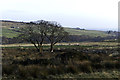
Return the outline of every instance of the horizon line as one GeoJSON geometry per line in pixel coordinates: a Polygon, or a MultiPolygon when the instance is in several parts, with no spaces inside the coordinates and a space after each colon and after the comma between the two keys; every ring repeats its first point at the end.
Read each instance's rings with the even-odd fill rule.
{"type": "MultiPolygon", "coordinates": [[[[78,27],[72,27],[72,26],[61,26],[65,28],[74,28],[75,29],[75,28],[85,29],[85,30],[94,30],[94,31],[116,31],[119,32],[118,28],[117,30],[102,30],[102,29],[85,29],[85,28],[80,28],[79,26],[78,27]]],[[[32,22],[33,20],[30,20],[30,21],[22,21],[22,20],[8,20],[8,19],[0,19],[0,22],[6,21],[6,22],[15,22],[15,23],[28,23],[28,22],[32,22]]],[[[44,20],[44,21],[47,21],[47,20],[44,20]]],[[[43,20],[42,18],[41,20],[43,20]]],[[[36,21],[38,21],[37,19],[36,21]]],[[[35,21],[35,20],[34,20],[35,21]]],[[[58,22],[59,23],[59,22],[58,22]]]]}

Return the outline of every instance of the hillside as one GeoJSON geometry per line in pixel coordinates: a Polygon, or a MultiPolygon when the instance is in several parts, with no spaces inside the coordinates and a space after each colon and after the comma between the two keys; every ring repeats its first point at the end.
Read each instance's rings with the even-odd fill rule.
{"type": "Polygon", "coordinates": [[[86,35],[92,37],[98,37],[99,36],[103,37],[112,36],[112,34],[107,34],[107,33],[103,31],[89,30],[79,30],[72,28],[65,28],[65,31],[69,32],[71,36],[72,35],[86,35]]]}
{"type": "MultiPolygon", "coordinates": [[[[23,22],[7,21],[0,21],[0,24],[2,24],[2,36],[4,36],[8,38],[10,38],[17,37],[19,34],[20,33],[15,31],[15,30],[21,28],[19,27],[24,27],[25,25],[25,23],[23,22]]],[[[73,28],[68,28],[64,27],[65,31],[69,32],[70,35],[83,35],[92,37],[96,37],[100,36],[101,37],[114,36],[113,34],[107,34],[107,33],[103,31],[89,30],[80,30],[73,28]]]]}

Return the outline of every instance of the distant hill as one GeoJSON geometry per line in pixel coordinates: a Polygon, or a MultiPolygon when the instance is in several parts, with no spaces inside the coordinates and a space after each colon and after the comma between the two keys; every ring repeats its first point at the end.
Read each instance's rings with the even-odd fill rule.
{"type": "Polygon", "coordinates": [[[70,33],[70,35],[86,35],[92,37],[98,37],[98,36],[103,37],[112,36],[116,36],[112,34],[108,34],[104,31],[90,30],[79,30],[72,28],[65,28],[66,31],[70,33]]]}
{"type": "MultiPolygon", "coordinates": [[[[6,36],[4,37],[10,38],[17,37],[20,33],[14,30],[20,29],[18,28],[26,26],[25,25],[25,23],[23,22],[9,21],[2,20],[1,22],[0,20],[0,24],[2,24],[2,35],[0,36],[6,36]]],[[[89,30],[83,30],[72,28],[68,28],[64,27],[65,31],[69,32],[70,35],[83,35],[93,37],[98,37],[98,36],[103,37],[112,36],[116,36],[113,34],[109,34],[104,31],[89,30]]]]}

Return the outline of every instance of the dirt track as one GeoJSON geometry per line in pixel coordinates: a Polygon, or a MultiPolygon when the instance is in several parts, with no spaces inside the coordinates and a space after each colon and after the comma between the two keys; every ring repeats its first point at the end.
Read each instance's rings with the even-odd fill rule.
{"type": "MultiPolygon", "coordinates": [[[[79,43],[58,43],[55,45],[87,45],[85,46],[94,45],[106,45],[113,46],[117,46],[119,44],[116,42],[81,42],[79,43]]],[[[8,44],[6,45],[0,45],[0,47],[12,47],[25,46],[35,46],[32,44],[8,44]]],[[[51,45],[49,44],[42,44],[45,45],[51,45]]]]}

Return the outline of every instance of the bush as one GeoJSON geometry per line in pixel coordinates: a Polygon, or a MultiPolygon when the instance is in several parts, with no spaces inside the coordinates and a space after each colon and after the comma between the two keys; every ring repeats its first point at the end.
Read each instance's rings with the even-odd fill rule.
{"type": "Polygon", "coordinates": [[[65,70],[66,68],[65,73],[73,73],[74,74],[79,72],[79,71],[76,66],[72,65],[69,65],[65,68],[65,70]]]}
{"type": "Polygon", "coordinates": [[[117,69],[120,69],[120,62],[118,60],[115,65],[116,70],[117,69]]]}
{"type": "Polygon", "coordinates": [[[116,62],[114,61],[104,61],[103,64],[104,68],[109,69],[115,69],[115,66],[116,62]]]}
{"type": "Polygon", "coordinates": [[[78,67],[80,71],[88,73],[92,72],[91,62],[89,61],[82,61],[80,65],[79,63],[79,67],[78,67]]]}
{"type": "Polygon", "coordinates": [[[9,75],[14,74],[17,72],[17,65],[3,65],[2,70],[2,71],[3,76],[5,74],[9,75]]]}
{"type": "Polygon", "coordinates": [[[91,63],[99,63],[103,60],[102,59],[98,54],[92,54],[91,58],[89,59],[93,62],[91,63]]]}
{"type": "Polygon", "coordinates": [[[46,78],[44,77],[48,75],[45,69],[44,68],[37,65],[31,65],[27,66],[23,67],[25,66],[19,66],[19,72],[18,72],[21,77],[24,78],[30,77],[37,78],[44,78],[42,77],[46,78]]]}
{"type": "Polygon", "coordinates": [[[96,70],[104,68],[102,64],[100,63],[92,63],[92,67],[95,71],[96,68],[96,70]]]}

